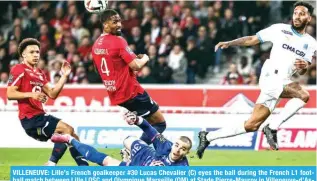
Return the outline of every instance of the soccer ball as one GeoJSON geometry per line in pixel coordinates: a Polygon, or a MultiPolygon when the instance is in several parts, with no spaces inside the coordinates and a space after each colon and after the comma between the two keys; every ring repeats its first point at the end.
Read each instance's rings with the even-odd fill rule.
{"type": "Polygon", "coordinates": [[[91,13],[100,13],[106,10],[108,5],[108,0],[84,0],[84,4],[87,11],[91,13]]]}

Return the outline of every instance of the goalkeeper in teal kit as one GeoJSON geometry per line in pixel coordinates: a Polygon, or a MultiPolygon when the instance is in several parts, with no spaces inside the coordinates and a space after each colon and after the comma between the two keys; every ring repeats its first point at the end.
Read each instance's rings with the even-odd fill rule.
{"type": "Polygon", "coordinates": [[[187,136],[182,136],[177,140],[173,143],[165,138],[143,118],[138,116],[131,112],[124,113],[124,118],[128,124],[132,125],[134,124],[141,128],[146,135],[150,138],[153,144],[154,148],[153,148],[148,145],[143,141],[135,137],[127,137],[124,141],[124,145],[126,149],[130,151],[130,159],[124,161],[120,161],[111,157],[104,153],[99,152],[94,148],[88,145],[81,143],[77,140],[69,135],[54,134],[51,139],[54,143],[66,143],[70,144],[76,148],[86,159],[90,161],[98,164],[102,166],[189,166],[186,156],[189,152],[192,146],[191,140],[187,136]]]}

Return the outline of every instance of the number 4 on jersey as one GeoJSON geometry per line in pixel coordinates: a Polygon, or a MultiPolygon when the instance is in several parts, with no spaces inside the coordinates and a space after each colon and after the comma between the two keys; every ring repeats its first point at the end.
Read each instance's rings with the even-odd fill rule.
{"type": "Polygon", "coordinates": [[[110,74],[110,72],[107,66],[106,59],[104,57],[100,60],[102,60],[101,63],[101,71],[102,73],[107,75],[108,77],[110,74]]]}

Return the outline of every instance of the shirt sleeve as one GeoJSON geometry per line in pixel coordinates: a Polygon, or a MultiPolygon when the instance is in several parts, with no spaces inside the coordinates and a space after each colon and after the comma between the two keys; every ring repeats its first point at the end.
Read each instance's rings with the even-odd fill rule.
{"type": "Polygon", "coordinates": [[[315,42],[308,47],[308,51],[305,57],[304,58],[305,60],[311,63],[312,63],[313,58],[317,58],[315,57],[316,55],[316,48],[317,44],[315,42]]]}
{"type": "Polygon", "coordinates": [[[43,75],[43,85],[45,85],[49,82],[45,73],[42,69],[41,72],[43,75]]]}
{"type": "Polygon", "coordinates": [[[17,66],[16,66],[11,69],[8,82],[8,86],[15,86],[20,87],[21,83],[22,83],[22,79],[24,75],[24,69],[21,68],[17,66]]]}
{"type": "Polygon", "coordinates": [[[120,37],[119,39],[120,43],[119,42],[120,46],[120,57],[128,64],[133,61],[136,57],[136,56],[129,46],[128,45],[126,41],[125,39],[124,41],[124,39],[120,37]]]}
{"type": "Polygon", "coordinates": [[[256,35],[262,44],[263,43],[269,41],[273,43],[276,39],[276,37],[278,33],[277,28],[278,28],[277,24],[273,24],[275,25],[271,25],[271,26],[261,30],[260,31],[256,33],[256,35]]]}

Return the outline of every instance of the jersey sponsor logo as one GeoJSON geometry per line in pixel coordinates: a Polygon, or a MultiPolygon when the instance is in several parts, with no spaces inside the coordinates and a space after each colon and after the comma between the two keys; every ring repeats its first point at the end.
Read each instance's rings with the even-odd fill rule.
{"type": "Polygon", "coordinates": [[[116,89],[115,82],[116,84],[115,80],[103,80],[104,86],[105,84],[105,89],[108,91],[112,92],[116,91],[116,89]]]}
{"type": "MultiPolygon", "coordinates": [[[[213,141],[212,141],[208,147],[208,149],[239,149],[252,150],[255,148],[256,142],[257,132],[253,132],[249,133],[243,134],[237,136],[228,138],[220,139],[213,141]]],[[[215,131],[220,128],[207,128],[207,131],[215,131]]]]}
{"type": "MultiPolygon", "coordinates": [[[[279,129],[277,133],[279,149],[282,150],[316,150],[317,138],[317,129],[307,128],[292,129],[287,128],[283,129],[279,129]]],[[[262,132],[260,136],[259,150],[264,149],[268,149],[269,147],[266,138],[263,134],[262,132]]]]}
{"type": "Polygon", "coordinates": [[[284,34],[293,35],[293,33],[289,31],[283,30],[282,31],[284,34]]]}
{"type": "Polygon", "coordinates": [[[39,82],[30,81],[30,84],[33,85],[42,87],[43,85],[43,83],[39,82]]]}
{"type": "Polygon", "coordinates": [[[286,44],[283,44],[282,47],[283,48],[292,52],[302,57],[306,56],[304,55],[306,54],[302,51],[298,50],[291,46],[286,44]]]}
{"type": "Polygon", "coordinates": [[[95,48],[94,51],[95,54],[98,55],[108,55],[108,50],[106,49],[101,49],[95,48]]]}

